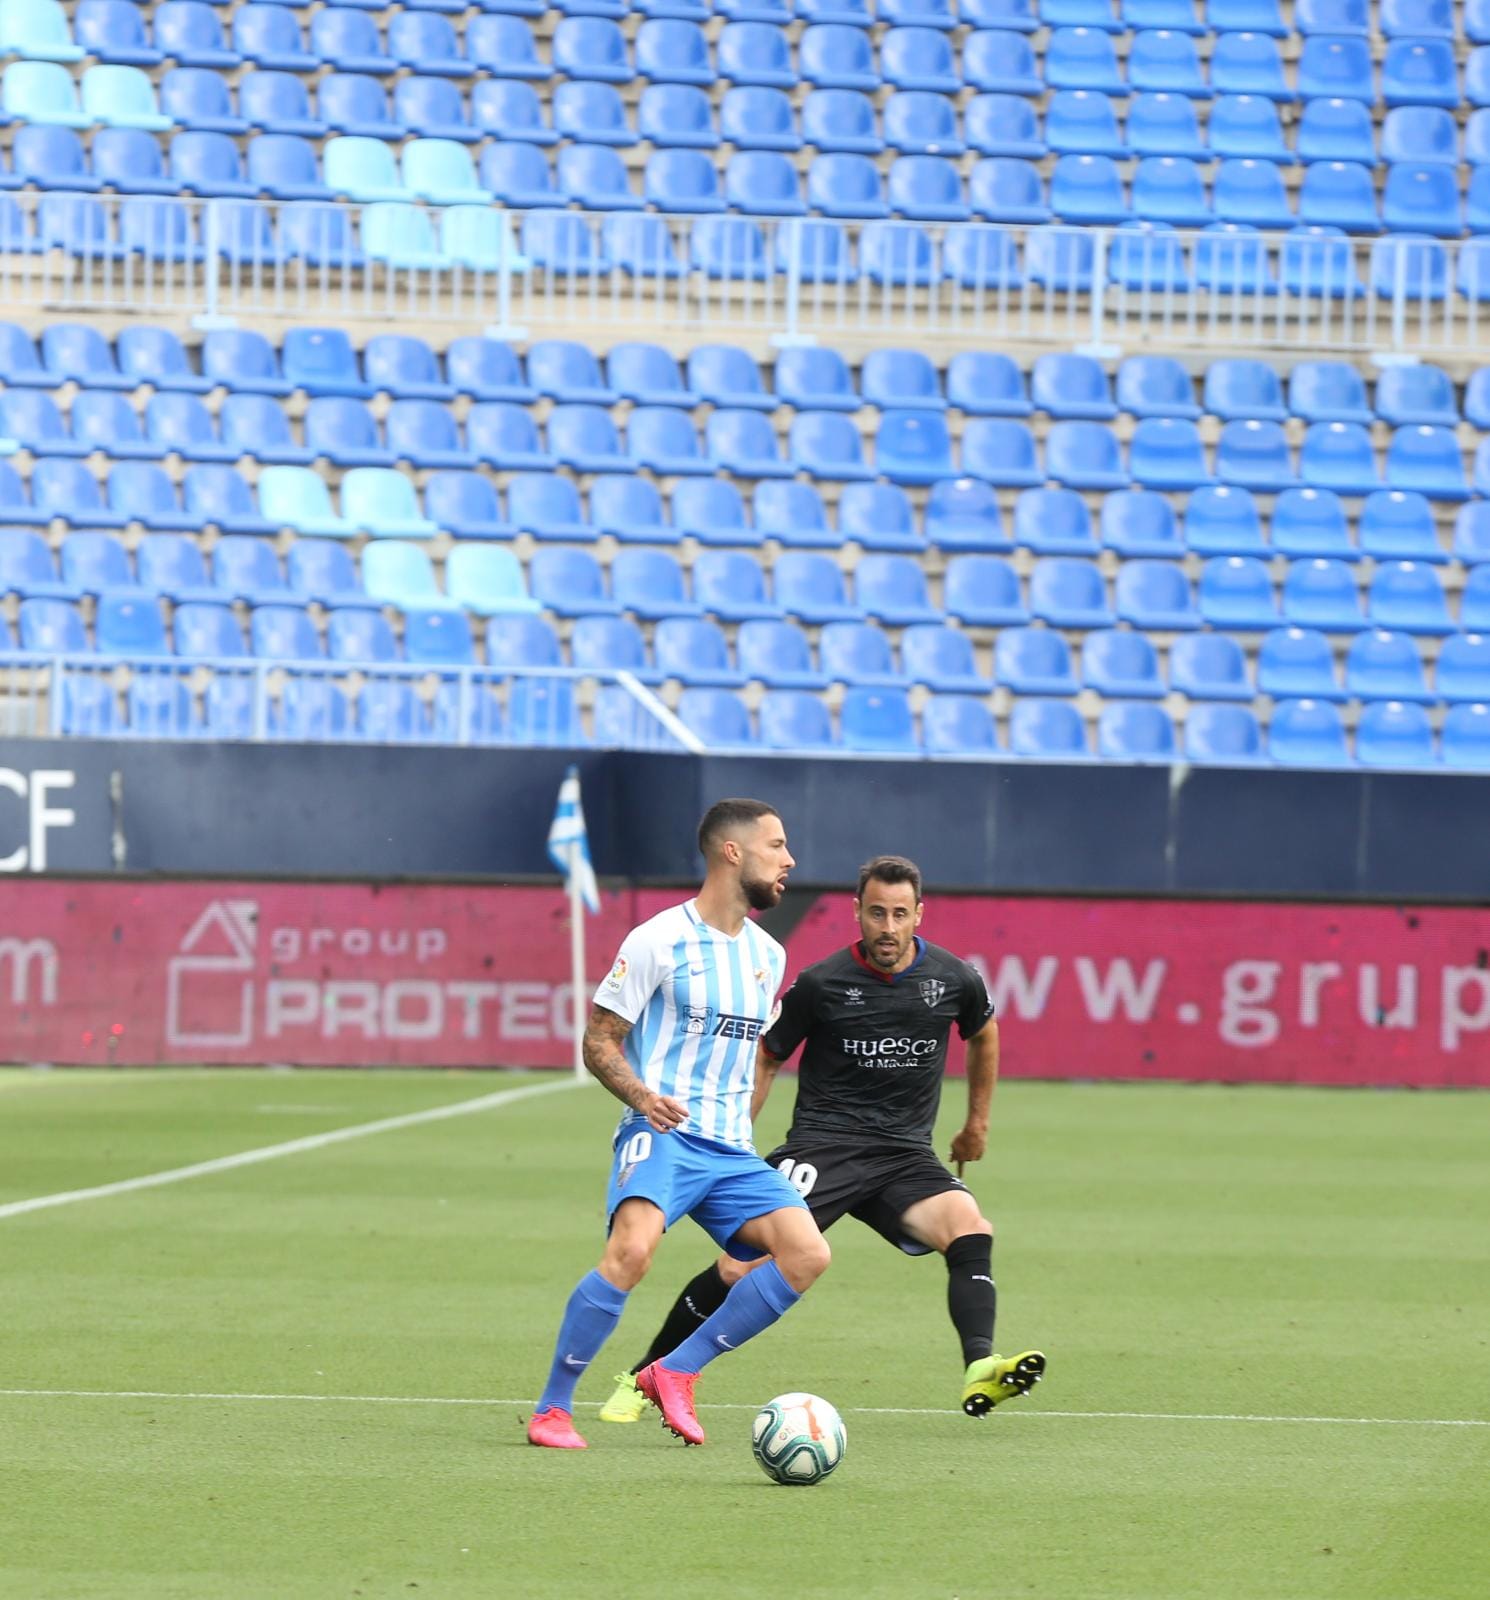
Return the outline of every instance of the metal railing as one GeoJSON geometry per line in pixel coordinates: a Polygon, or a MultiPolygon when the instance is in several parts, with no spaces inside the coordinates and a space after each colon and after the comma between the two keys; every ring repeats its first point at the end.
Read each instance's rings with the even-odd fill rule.
{"type": "Polygon", "coordinates": [[[128,662],[108,656],[7,651],[0,655],[0,737],[120,737],[229,740],[567,746],[587,743],[608,748],[703,753],[704,744],[657,696],[630,673],[560,668],[525,669],[352,662],[137,659],[128,662]]]}
{"type": "Polygon", "coordinates": [[[1042,343],[1121,350],[1156,343],[1200,351],[1291,348],[1321,353],[1449,354],[1478,344],[1490,305],[1490,239],[1352,238],[1341,235],[780,218],[451,207],[21,193],[0,208],[0,296],[9,307],[191,318],[205,325],[233,319],[310,319],[337,323],[447,321],[519,336],[528,330],[653,324],[692,335],[758,333],[783,343],[838,339],[859,342],[1042,343]]]}

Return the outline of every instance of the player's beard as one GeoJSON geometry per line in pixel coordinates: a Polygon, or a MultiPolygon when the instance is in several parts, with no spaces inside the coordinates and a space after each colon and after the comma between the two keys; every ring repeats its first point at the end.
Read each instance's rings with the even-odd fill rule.
{"type": "Polygon", "coordinates": [[[777,881],[741,877],[741,888],[751,909],[761,912],[773,909],[781,901],[781,891],[777,881]]]}
{"type": "Polygon", "coordinates": [[[897,941],[892,948],[888,946],[881,946],[877,940],[864,936],[864,948],[871,962],[881,970],[888,972],[895,970],[904,959],[910,944],[910,940],[897,941]]]}

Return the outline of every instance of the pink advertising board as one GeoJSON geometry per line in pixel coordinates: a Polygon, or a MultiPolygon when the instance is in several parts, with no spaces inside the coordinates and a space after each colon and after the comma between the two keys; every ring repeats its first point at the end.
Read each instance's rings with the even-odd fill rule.
{"type": "MultiPolygon", "coordinates": [[[[6,883],[0,933],[0,1060],[66,1063],[243,1063],[562,1066],[570,1060],[567,907],[557,888],[15,880],[6,883]]],[[[983,970],[1001,1015],[1005,1073],[1011,1076],[1490,1086],[1490,910],[1447,908],[931,896],[922,930],[983,970]]],[[[591,979],[605,971],[625,930],[678,896],[661,890],[609,894],[587,930],[591,979]]],[[[787,939],[793,972],[853,936],[850,897],[817,897],[787,939]]]]}

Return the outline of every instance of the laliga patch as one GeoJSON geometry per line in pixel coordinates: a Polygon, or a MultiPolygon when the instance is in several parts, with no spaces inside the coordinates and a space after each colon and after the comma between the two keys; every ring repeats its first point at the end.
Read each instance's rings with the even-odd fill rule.
{"type": "Polygon", "coordinates": [[[605,987],[612,991],[619,991],[623,984],[628,971],[628,962],[624,955],[618,955],[614,965],[604,981],[605,987]]]}

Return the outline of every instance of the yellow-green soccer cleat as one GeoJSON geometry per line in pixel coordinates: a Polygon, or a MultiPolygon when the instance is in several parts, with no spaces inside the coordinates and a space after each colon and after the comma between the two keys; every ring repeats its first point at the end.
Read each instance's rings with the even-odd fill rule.
{"type": "Polygon", "coordinates": [[[1027,1393],[1044,1375],[1046,1359],[1042,1352],[1030,1350],[1008,1359],[996,1354],[970,1364],[965,1374],[962,1408],[970,1417],[982,1417],[1003,1401],[1027,1393]]]}
{"type": "Polygon", "coordinates": [[[599,1413],[599,1418],[602,1422],[617,1423],[630,1423],[638,1421],[647,1409],[648,1401],[638,1388],[634,1374],[627,1372],[616,1376],[616,1388],[599,1413]]]}

